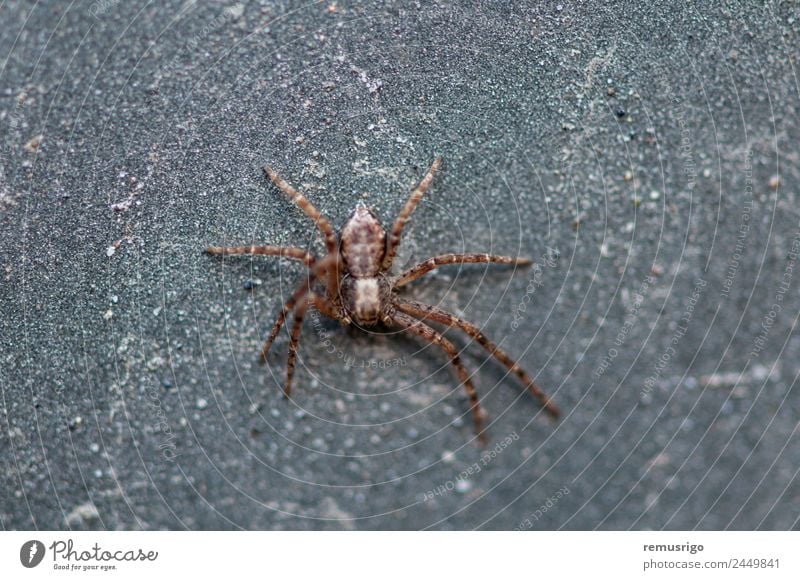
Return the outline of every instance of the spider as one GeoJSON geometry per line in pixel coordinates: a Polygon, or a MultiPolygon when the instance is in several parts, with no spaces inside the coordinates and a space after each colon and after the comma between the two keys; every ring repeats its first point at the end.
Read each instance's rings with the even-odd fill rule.
{"type": "Polygon", "coordinates": [[[320,259],[297,247],[266,245],[261,246],[207,247],[206,253],[216,255],[260,255],[285,257],[303,262],[308,268],[307,280],[298,287],[283,307],[261,351],[261,361],[265,363],[268,352],[290,313],[294,311],[294,320],[290,335],[284,395],[290,396],[302,323],[307,310],[311,305],[325,315],[342,323],[368,327],[382,323],[389,327],[399,327],[444,350],[469,396],[476,433],[480,442],[485,443],[483,417],[477,392],[455,346],[428,322],[460,330],[476,341],[510,371],[514,373],[553,418],[558,418],[559,410],[516,361],[498,347],[475,325],[435,306],[400,297],[397,290],[440,266],[473,263],[491,263],[523,266],[532,264],[531,260],[479,253],[445,254],[430,258],[397,275],[391,275],[391,268],[399,247],[403,229],[443,163],[441,157],[437,157],[417,187],[412,192],[388,234],[372,209],[360,206],[354,210],[337,236],[330,223],[306,197],[283,179],[270,167],[264,167],[264,174],[313,221],[324,237],[327,253],[320,259]]]}

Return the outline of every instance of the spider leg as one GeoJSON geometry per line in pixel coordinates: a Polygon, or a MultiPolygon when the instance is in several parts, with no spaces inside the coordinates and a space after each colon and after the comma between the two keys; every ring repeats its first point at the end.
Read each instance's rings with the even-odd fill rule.
{"type": "Polygon", "coordinates": [[[476,433],[481,443],[485,443],[486,439],[483,424],[483,419],[479,403],[478,395],[467,371],[461,361],[454,345],[442,336],[442,334],[420,321],[402,312],[394,312],[391,317],[393,322],[415,334],[430,343],[439,345],[444,349],[457,373],[471,400],[471,410],[475,426],[476,433]]]}
{"type": "Polygon", "coordinates": [[[298,346],[304,317],[308,306],[308,297],[305,296],[299,300],[294,312],[294,317],[289,346],[287,362],[287,375],[284,393],[287,398],[291,395],[292,380],[294,375],[298,346]]]}
{"type": "Polygon", "coordinates": [[[261,363],[265,362],[269,351],[273,343],[284,323],[289,312],[292,311],[300,300],[305,298],[306,294],[311,291],[311,287],[321,273],[323,273],[335,256],[328,255],[315,263],[313,267],[309,270],[307,280],[298,287],[283,307],[273,327],[269,336],[262,347],[261,356],[261,363]]]}
{"type": "Polygon", "coordinates": [[[341,320],[341,317],[337,313],[333,305],[328,300],[313,292],[309,294],[309,299],[316,309],[326,316],[335,320],[341,320]]]}
{"type": "Polygon", "coordinates": [[[560,412],[558,408],[551,400],[536,384],[520,365],[484,335],[478,327],[445,311],[434,306],[408,300],[397,300],[396,305],[398,309],[413,316],[431,320],[448,326],[458,328],[474,339],[496,359],[517,376],[528,389],[540,402],[546,411],[554,418],[558,418],[560,412]]]}
{"type": "Polygon", "coordinates": [[[305,213],[308,217],[314,221],[321,232],[325,236],[326,246],[328,253],[335,253],[337,250],[337,240],[336,235],[330,223],[321,213],[302,193],[298,191],[282,178],[270,167],[267,166],[263,168],[265,175],[305,213]]]}
{"type": "Polygon", "coordinates": [[[422,198],[440,167],[442,162],[441,156],[436,158],[425,176],[414,191],[413,190],[408,200],[393,224],[386,251],[382,264],[382,271],[388,271],[391,266],[398,249],[404,227],[422,198]]]}
{"type": "Polygon", "coordinates": [[[284,246],[275,246],[271,245],[259,246],[252,245],[250,246],[216,247],[212,246],[205,249],[206,254],[219,255],[255,255],[276,256],[294,259],[304,262],[309,267],[315,262],[315,258],[307,252],[299,248],[284,246]]]}
{"type": "Polygon", "coordinates": [[[488,263],[507,264],[523,266],[529,265],[533,262],[527,258],[516,258],[504,256],[491,255],[483,253],[468,253],[466,254],[446,254],[430,258],[412,267],[395,278],[393,286],[398,287],[405,285],[417,279],[427,273],[441,266],[454,264],[475,263],[488,263]]]}
{"type": "Polygon", "coordinates": [[[289,346],[287,362],[287,376],[284,391],[284,393],[287,398],[291,396],[292,383],[294,374],[297,354],[302,327],[305,314],[309,305],[312,304],[325,315],[335,319],[338,319],[334,311],[327,301],[317,294],[312,291],[300,299],[294,309],[294,317],[289,346]]]}

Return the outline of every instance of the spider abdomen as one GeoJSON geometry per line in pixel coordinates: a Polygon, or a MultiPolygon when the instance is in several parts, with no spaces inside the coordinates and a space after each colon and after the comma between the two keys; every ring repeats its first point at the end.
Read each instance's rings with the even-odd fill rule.
{"type": "Polygon", "coordinates": [[[390,291],[388,281],[382,276],[358,278],[347,276],[342,280],[341,293],[344,308],[356,323],[367,325],[373,325],[378,323],[384,313],[390,291]]]}
{"type": "Polygon", "coordinates": [[[341,230],[341,252],[347,267],[347,273],[356,278],[375,277],[380,271],[386,247],[385,241],[386,235],[385,231],[377,217],[371,210],[360,206],[353,213],[341,230]]]}

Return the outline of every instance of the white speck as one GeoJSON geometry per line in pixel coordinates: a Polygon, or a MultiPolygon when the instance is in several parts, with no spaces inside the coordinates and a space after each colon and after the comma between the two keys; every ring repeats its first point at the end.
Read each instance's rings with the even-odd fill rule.
{"type": "Polygon", "coordinates": [[[370,442],[373,444],[378,444],[381,442],[381,438],[378,434],[374,434],[370,436],[370,442]]]}
{"type": "Polygon", "coordinates": [[[766,366],[760,365],[754,365],[751,372],[752,376],[756,381],[760,381],[765,379],[769,374],[769,370],[766,366]]]}
{"type": "Polygon", "coordinates": [[[224,11],[229,17],[233,18],[237,18],[241,17],[245,9],[245,5],[242,3],[238,3],[228,7],[224,11]]]}
{"type": "Polygon", "coordinates": [[[656,190],[652,190],[650,194],[650,199],[653,200],[658,200],[660,197],[660,192],[656,190]]]}
{"type": "Polygon", "coordinates": [[[112,245],[107,248],[106,253],[107,257],[112,257],[116,252],[116,247],[112,245]]]}
{"type": "Polygon", "coordinates": [[[202,410],[208,407],[208,401],[204,398],[198,398],[196,402],[196,407],[198,410],[202,410]]]}
{"type": "Polygon", "coordinates": [[[100,447],[99,446],[97,443],[91,443],[89,447],[91,452],[95,453],[99,452],[100,447]]]}
{"type": "Polygon", "coordinates": [[[446,451],[442,452],[441,457],[442,461],[447,464],[452,464],[455,459],[455,454],[451,451],[446,451]]]}
{"type": "Polygon", "coordinates": [[[462,479],[456,482],[455,486],[455,490],[459,493],[463,494],[468,492],[473,487],[470,481],[462,479]]]}
{"type": "Polygon", "coordinates": [[[106,311],[103,316],[106,321],[110,320],[113,316],[113,311],[110,309],[106,311]]]}

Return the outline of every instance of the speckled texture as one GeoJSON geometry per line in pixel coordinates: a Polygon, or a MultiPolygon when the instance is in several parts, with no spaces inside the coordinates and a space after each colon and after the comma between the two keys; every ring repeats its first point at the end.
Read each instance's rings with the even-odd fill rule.
{"type": "Polygon", "coordinates": [[[798,271],[798,19],[793,2],[688,5],[684,2],[557,3],[375,2],[147,3],[99,0],[74,4],[11,2],[0,7],[0,114],[2,154],[0,193],[0,523],[3,529],[595,529],[798,529],[800,499],[798,427],[798,271]],[[483,251],[532,257],[534,269],[474,266],[443,270],[415,283],[407,293],[468,317],[523,363],[566,411],[558,424],[548,420],[531,397],[473,344],[454,334],[475,377],[490,424],[488,448],[476,447],[466,397],[442,354],[408,337],[347,331],[315,315],[306,319],[293,400],[281,397],[287,339],[281,337],[266,369],[257,364],[257,351],[282,302],[302,277],[302,265],[273,259],[216,259],[200,253],[206,245],[269,243],[323,249],[311,223],[262,177],[261,167],[269,162],[339,226],[361,200],[390,222],[437,153],[445,164],[407,231],[398,261],[404,265],[449,251],[483,251]]]}

